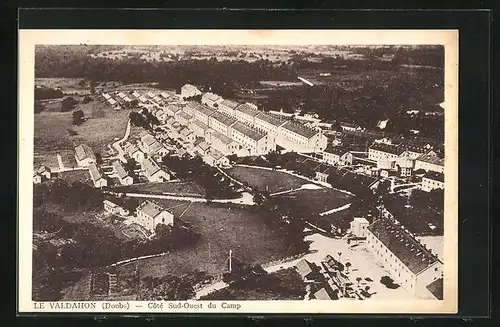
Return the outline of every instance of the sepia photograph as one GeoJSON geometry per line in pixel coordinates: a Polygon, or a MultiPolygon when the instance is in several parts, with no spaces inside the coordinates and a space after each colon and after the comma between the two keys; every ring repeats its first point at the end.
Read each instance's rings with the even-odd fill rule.
{"type": "Polygon", "coordinates": [[[456,309],[457,185],[457,31],[352,31],[338,31],[227,31],[156,31],[142,40],[142,31],[26,31],[24,52],[21,59],[20,143],[20,178],[24,215],[20,218],[20,300],[27,310],[40,309],[56,311],[69,309],[174,312],[205,310],[239,312],[249,302],[248,312],[267,312],[362,312],[366,310],[452,312],[456,309]]]}

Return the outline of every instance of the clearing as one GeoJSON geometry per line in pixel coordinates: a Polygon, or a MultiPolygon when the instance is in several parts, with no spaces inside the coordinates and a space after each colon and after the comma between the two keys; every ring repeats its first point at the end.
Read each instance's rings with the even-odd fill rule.
{"type": "MultiPolygon", "coordinates": [[[[227,270],[227,261],[229,250],[233,250],[233,256],[239,260],[248,263],[258,263],[262,264],[295,254],[285,246],[280,235],[266,227],[261,217],[252,207],[240,207],[236,205],[197,203],[169,200],[157,200],[156,202],[171,210],[177,218],[188,208],[181,219],[192,226],[201,236],[197,243],[190,247],[172,252],[160,257],[141,260],[138,265],[142,276],[149,275],[159,277],[169,273],[179,275],[196,269],[207,272],[211,275],[217,275],[227,270]]],[[[118,269],[122,272],[135,268],[135,264],[121,265],[118,269]]]]}
{"type": "Polygon", "coordinates": [[[227,173],[237,180],[243,182],[247,182],[251,187],[256,188],[262,191],[266,190],[273,193],[296,189],[305,184],[312,184],[309,181],[280,171],[240,166],[236,166],[226,171],[227,173]]]}

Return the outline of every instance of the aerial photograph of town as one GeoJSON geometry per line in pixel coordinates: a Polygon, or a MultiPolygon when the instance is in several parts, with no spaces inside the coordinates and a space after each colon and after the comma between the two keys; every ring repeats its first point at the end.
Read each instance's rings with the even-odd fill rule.
{"type": "Polygon", "coordinates": [[[410,300],[416,299],[443,300],[444,171],[444,47],[439,45],[299,45],[295,46],[271,45],[36,45],[35,52],[32,270],[32,300],[37,301],[313,300],[347,301],[410,300]]]}

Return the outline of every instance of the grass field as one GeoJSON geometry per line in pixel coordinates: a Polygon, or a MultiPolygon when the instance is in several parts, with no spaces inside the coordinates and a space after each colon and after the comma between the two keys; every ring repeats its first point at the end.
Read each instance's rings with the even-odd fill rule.
{"type": "Polygon", "coordinates": [[[227,171],[232,177],[240,181],[246,181],[251,187],[255,187],[261,190],[267,190],[272,193],[294,189],[299,188],[305,184],[312,184],[308,181],[283,172],[264,169],[236,166],[227,171]]]}
{"type": "Polygon", "coordinates": [[[79,182],[88,183],[92,184],[90,174],[88,170],[77,170],[73,171],[69,171],[58,173],[58,177],[65,180],[70,184],[78,181],[79,182]]]}
{"type": "Polygon", "coordinates": [[[64,93],[66,89],[78,89],[83,90],[84,87],[83,87],[78,84],[82,81],[86,81],[82,78],[35,78],[35,86],[41,86],[49,88],[61,88],[61,89],[64,93]]]}
{"type": "Polygon", "coordinates": [[[123,137],[130,110],[124,110],[116,111],[100,101],[94,101],[86,104],[77,104],[75,110],[82,109],[89,119],[79,126],[72,125],[72,111],[68,112],[52,112],[48,110],[35,115],[34,118],[34,150],[36,154],[50,153],[54,154],[60,151],[69,150],[73,151],[74,147],[81,143],[85,143],[92,147],[97,153],[106,150],[107,144],[118,138],[123,137]],[[95,109],[102,109],[104,113],[104,117],[92,117],[92,114],[95,109]],[[78,135],[70,136],[68,130],[74,130],[78,135]]]}
{"type": "MultiPolygon", "coordinates": [[[[233,257],[248,263],[265,263],[295,254],[285,247],[281,238],[275,233],[266,227],[256,212],[251,208],[245,208],[232,205],[197,203],[192,203],[181,219],[190,224],[201,236],[197,243],[191,247],[170,253],[160,257],[141,260],[139,266],[142,275],[160,276],[170,273],[178,275],[197,269],[213,274],[222,273],[226,267],[229,250],[233,250],[233,257]]],[[[163,206],[170,209],[177,218],[188,207],[189,203],[180,201],[166,200],[156,200],[163,206]]],[[[119,268],[124,272],[134,269],[136,265],[124,265],[119,268]]]]}
{"type": "Polygon", "coordinates": [[[127,186],[119,186],[115,188],[116,191],[123,192],[151,193],[175,193],[180,195],[199,196],[203,196],[203,189],[196,184],[192,182],[187,181],[185,182],[179,182],[157,183],[150,183],[138,184],[127,186]]]}
{"type": "Polygon", "coordinates": [[[299,190],[288,193],[277,195],[279,197],[292,201],[294,205],[302,209],[306,212],[316,213],[320,213],[340,207],[350,203],[353,196],[331,189],[307,190],[299,190]]]}

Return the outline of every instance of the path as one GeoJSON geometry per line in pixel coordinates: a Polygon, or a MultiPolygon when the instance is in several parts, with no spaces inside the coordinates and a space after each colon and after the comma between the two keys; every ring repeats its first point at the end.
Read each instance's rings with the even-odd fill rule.
{"type": "MultiPolygon", "coordinates": [[[[158,194],[133,193],[132,193],[124,193],[124,196],[131,197],[142,198],[165,199],[183,201],[189,201],[194,202],[205,203],[209,202],[206,198],[185,196],[166,195],[158,194]]],[[[243,192],[241,198],[231,199],[214,199],[210,201],[216,203],[230,203],[248,205],[254,205],[253,196],[249,193],[243,192]]]]}
{"type": "Polygon", "coordinates": [[[70,171],[81,170],[86,170],[89,168],[87,167],[79,167],[81,166],[73,167],[65,167],[64,164],[63,160],[60,154],[58,153],[56,154],[58,163],[59,169],[52,170],[53,173],[58,173],[70,171]]]}
{"type": "Polygon", "coordinates": [[[126,160],[124,156],[124,151],[120,144],[121,143],[128,139],[129,135],[130,135],[131,127],[130,119],[128,119],[127,122],[126,130],[125,131],[125,135],[120,139],[116,141],[112,144],[113,148],[119,153],[113,157],[107,158],[111,160],[114,159],[118,159],[123,162],[124,162],[125,164],[126,160]]]}
{"type": "Polygon", "coordinates": [[[329,210],[319,214],[321,216],[329,215],[329,214],[341,211],[348,209],[351,205],[351,203],[349,203],[345,205],[340,207],[329,210]]]}

